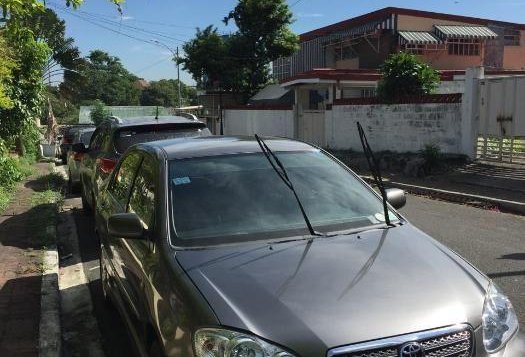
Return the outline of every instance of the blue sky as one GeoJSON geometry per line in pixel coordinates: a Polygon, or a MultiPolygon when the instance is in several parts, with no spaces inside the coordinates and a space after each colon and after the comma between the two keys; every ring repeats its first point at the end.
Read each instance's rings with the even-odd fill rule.
{"type": "MultiPolygon", "coordinates": [[[[64,0],[50,0],[46,3],[58,13],[67,23],[67,34],[74,38],[83,55],[87,55],[91,50],[100,49],[120,58],[128,70],[148,80],[157,80],[163,78],[176,78],[175,64],[170,59],[171,55],[170,50],[161,46],[145,42],[156,40],[173,50],[194,35],[196,26],[203,28],[213,23],[222,32],[227,33],[236,29],[231,25],[227,27],[222,23],[222,19],[236,4],[237,0],[127,0],[122,7],[123,12],[122,17],[110,1],[102,0],[88,0],[77,10],[65,10],[64,0]]],[[[298,34],[385,7],[393,6],[487,18],[521,23],[525,23],[525,0],[408,0],[402,1],[368,0],[288,0],[295,18],[292,28],[298,34]]],[[[193,83],[190,74],[181,72],[181,78],[184,82],[193,83]]]]}

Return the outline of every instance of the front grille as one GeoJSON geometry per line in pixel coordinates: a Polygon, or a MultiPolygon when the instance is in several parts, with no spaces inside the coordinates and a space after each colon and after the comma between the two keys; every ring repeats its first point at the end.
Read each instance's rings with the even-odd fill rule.
{"type": "Polygon", "coordinates": [[[405,343],[412,342],[418,342],[422,349],[424,357],[471,357],[473,350],[473,333],[470,327],[460,324],[461,328],[455,327],[451,332],[444,329],[436,330],[434,335],[431,331],[418,334],[412,334],[388,339],[359,344],[331,350],[328,356],[347,357],[397,357],[401,356],[400,350],[405,343]],[[366,348],[368,344],[370,348],[366,348]]]}

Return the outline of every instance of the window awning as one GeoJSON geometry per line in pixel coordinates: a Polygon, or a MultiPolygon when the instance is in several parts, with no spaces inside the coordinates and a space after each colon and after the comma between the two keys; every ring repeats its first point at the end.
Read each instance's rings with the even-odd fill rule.
{"type": "Polygon", "coordinates": [[[440,41],[432,33],[424,31],[398,31],[400,38],[401,44],[438,44],[440,41]]]}
{"type": "Polygon", "coordinates": [[[436,32],[437,36],[442,39],[451,38],[481,39],[493,39],[499,37],[496,33],[487,27],[485,26],[469,26],[447,25],[434,25],[436,32]]]}

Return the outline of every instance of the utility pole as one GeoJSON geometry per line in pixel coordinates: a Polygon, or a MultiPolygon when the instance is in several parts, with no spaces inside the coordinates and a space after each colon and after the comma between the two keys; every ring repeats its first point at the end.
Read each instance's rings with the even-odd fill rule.
{"type": "Polygon", "coordinates": [[[180,78],[179,59],[179,48],[177,45],[176,50],[176,60],[177,72],[178,90],[179,108],[182,108],[181,86],[180,78]]]}
{"type": "Polygon", "coordinates": [[[170,51],[174,57],[176,62],[177,75],[178,89],[178,104],[180,109],[182,106],[181,88],[180,75],[179,62],[178,64],[179,56],[179,47],[177,46],[175,51],[170,47],[164,43],[156,39],[152,39],[151,41],[163,47],[164,47],[170,51]]]}

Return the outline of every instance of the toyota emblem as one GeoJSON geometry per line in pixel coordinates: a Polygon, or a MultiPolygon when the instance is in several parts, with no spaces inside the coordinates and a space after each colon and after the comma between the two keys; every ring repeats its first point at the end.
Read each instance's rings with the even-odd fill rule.
{"type": "Polygon", "coordinates": [[[424,351],[420,344],[416,342],[410,342],[401,346],[400,350],[399,357],[423,357],[424,355],[424,351]]]}

